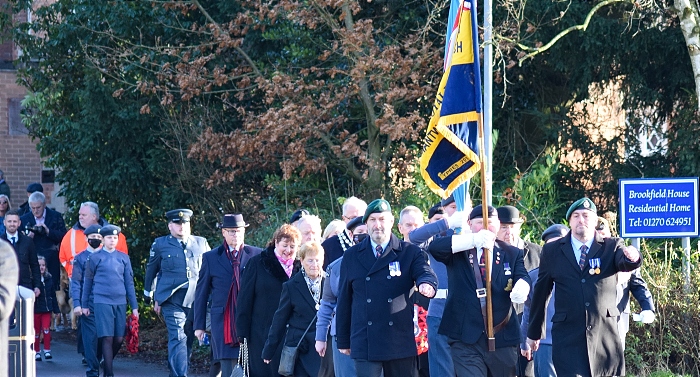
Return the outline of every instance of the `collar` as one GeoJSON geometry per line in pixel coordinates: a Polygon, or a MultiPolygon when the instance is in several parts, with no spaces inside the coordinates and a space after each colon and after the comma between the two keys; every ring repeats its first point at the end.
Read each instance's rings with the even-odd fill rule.
{"type": "MultiPolygon", "coordinates": [[[[575,238],[572,234],[571,237],[571,244],[574,251],[578,252],[584,243],[575,238]]],[[[593,238],[584,244],[588,247],[589,252],[590,251],[592,244],[595,239],[595,237],[593,238]]]]}
{"type": "Polygon", "coordinates": [[[36,216],[35,219],[36,220],[45,220],[47,209],[46,211],[46,207],[45,207],[41,217],[37,218],[36,216]]]}
{"type": "MultiPolygon", "coordinates": [[[[383,252],[386,251],[388,246],[390,242],[390,240],[385,243],[381,244],[383,252]]],[[[377,249],[376,248],[378,244],[376,243],[370,238],[370,241],[372,248],[373,251],[377,249]]]]}
{"type": "Polygon", "coordinates": [[[6,232],[7,239],[10,240],[12,236],[13,237],[19,238],[18,236],[19,232],[16,231],[14,234],[10,234],[6,232]]]}

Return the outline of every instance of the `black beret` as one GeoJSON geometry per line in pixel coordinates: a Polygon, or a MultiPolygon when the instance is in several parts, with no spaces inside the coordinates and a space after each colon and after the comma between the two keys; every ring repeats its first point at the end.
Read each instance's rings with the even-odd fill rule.
{"type": "Polygon", "coordinates": [[[437,204],[430,208],[428,212],[428,219],[432,219],[436,214],[444,214],[444,209],[441,203],[437,203],[437,204]]]}
{"type": "Polygon", "coordinates": [[[36,183],[36,182],[28,185],[26,190],[28,193],[41,192],[43,193],[43,187],[40,183],[36,183]]]}
{"type": "Polygon", "coordinates": [[[576,201],[571,205],[567,211],[566,216],[567,221],[574,211],[583,209],[592,211],[592,212],[597,214],[597,210],[595,205],[591,199],[585,197],[576,201]]]}
{"type": "Polygon", "coordinates": [[[440,204],[443,208],[444,207],[454,202],[455,202],[455,200],[453,195],[450,195],[449,197],[442,200],[440,204]]]}
{"type": "Polygon", "coordinates": [[[520,217],[520,213],[518,209],[513,206],[508,205],[497,208],[498,217],[500,222],[510,224],[521,223],[524,221],[520,217]]]}
{"type": "Polygon", "coordinates": [[[102,227],[98,224],[95,224],[91,225],[84,230],[84,235],[87,236],[91,234],[98,234],[101,228],[102,227]]]}
{"type": "Polygon", "coordinates": [[[373,213],[390,212],[391,214],[391,208],[389,204],[386,200],[382,199],[376,199],[370,203],[367,208],[363,217],[362,218],[362,222],[365,223],[367,222],[367,218],[373,213]]]}
{"type": "Polygon", "coordinates": [[[193,214],[193,211],[186,209],[174,209],[166,213],[166,216],[169,222],[179,223],[184,222],[190,222],[190,219],[193,214]]]}
{"type": "Polygon", "coordinates": [[[121,233],[121,229],[117,226],[113,225],[110,224],[103,227],[99,229],[99,234],[103,236],[117,235],[121,233]]]}
{"type": "MultiPolygon", "coordinates": [[[[478,205],[473,209],[469,216],[469,220],[471,220],[477,218],[483,218],[483,214],[482,205],[478,205]]],[[[496,217],[497,219],[498,215],[497,212],[495,208],[491,206],[488,206],[488,216],[491,218],[496,217]]]]}
{"type": "Polygon", "coordinates": [[[304,209],[297,209],[292,215],[290,219],[289,224],[292,224],[299,220],[301,217],[306,216],[311,214],[306,210],[304,209]]]}
{"type": "Polygon", "coordinates": [[[363,218],[358,216],[358,217],[355,218],[351,220],[346,224],[346,228],[350,231],[352,232],[357,227],[362,224],[363,224],[362,219],[363,221],[363,218]]]}
{"type": "Polygon", "coordinates": [[[552,238],[557,237],[563,237],[569,232],[569,228],[561,224],[554,224],[547,228],[543,233],[541,238],[545,243],[552,238]]]}

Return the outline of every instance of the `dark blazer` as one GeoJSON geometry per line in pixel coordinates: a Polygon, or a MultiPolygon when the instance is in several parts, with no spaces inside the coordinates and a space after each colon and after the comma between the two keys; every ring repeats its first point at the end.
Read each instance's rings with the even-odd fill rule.
{"type": "Polygon", "coordinates": [[[179,289],[188,289],[182,303],[183,307],[190,307],[193,302],[203,254],[210,250],[207,240],[202,237],[190,235],[186,243],[187,247],[184,252],[180,241],[171,235],[156,238],[151,247],[144,285],[145,294],[150,297],[154,279],[158,277],[153,299],[161,305],[167,300],[179,289]],[[181,288],[186,284],[188,288],[181,288]]]}
{"type": "Polygon", "coordinates": [[[437,290],[437,278],[427,262],[424,254],[418,246],[400,240],[392,234],[387,248],[381,258],[377,259],[372,248],[369,238],[347,250],[344,255],[341,265],[339,296],[336,310],[337,342],[339,349],[351,349],[351,358],[372,361],[385,361],[417,356],[413,324],[413,287],[426,282],[437,290]],[[389,266],[393,262],[398,263],[401,272],[400,276],[391,276],[389,266]]]}
{"type": "MultiPolygon", "coordinates": [[[[475,344],[482,335],[486,333],[480,301],[476,294],[476,278],[469,260],[470,250],[456,253],[452,253],[452,237],[440,237],[433,240],[429,247],[429,251],[436,260],[443,263],[447,266],[448,279],[448,294],[442,319],[438,332],[453,339],[469,344],[475,344]]],[[[494,326],[504,321],[510,311],[513,311],[507,324],[502,330],[495,334],[496,348],[518,345],[520,338],[518,318],[515,314],[510,297],[510,291],[505,291],[509,278],[513,287],[520,278],[532,284],[523,263],[523,255],[522,251],[501,241],[496,241],[492,259],[491,286],[493,317],[494,326]],[[510,265],[510,275],[506,275],[505,262],[510,265]]]]}
{"type": "MultiPolygon", "coordinates": [[[[315,350],[316,311],[316,304],[310,292],[303,273],[298,273],[283,285],[278,308],[275,313],[262,354],[263,359],[271,360],[281,343],[287,346],[296,347],[310,323],[313,322],[300,345],[297,363],[301,363],[306,373],[312,376],[318,375],[321,363],[321,358],[315,350]]],[[[320,287],[324,287],[322,281],[320,287]]]]}
{"type": "Polygon", "coordinates": [[[618,330],[622,340],[629,329],[630,303],[630,292],[638,302],[642,310],[649,310],[654,311],[654,302],[651,294],[645,281],[642,277],[638,269],[628,273],[622,273],[618,274],[618,283],[616,287],[617,291],[616,295],[618,300],[617,308],[620,312],[620,316],[618,322],[618,330]]]}
{"type": "MultiPolygon", "coordinates": [[[[41,255],[48,250],[58,252],[58,247],[64,236],[67,232],[65,223],[62,217],[61,213],[46,207],[45,221],[44,222],[49,229],[48,235],[42,234],[35,234],[33,240],[36,252],[41,255]]],[[[21,222],[23,228],[27,226],[32,227],[36,225],[36,221],[31,211],[20,218],[21,222]]]]}
{"type": "Polygon", "coordinates": [[[330,237],[323,241],[322,246],[324,250],[324,259],[323,270],[325,270],[329,264],[341,257],[342,257],[346,249],[354,245],[352,238],[346,228],[342,232],[337,235],[330,237]]]}
{"type": "Polygon", "coordinates": [[[588,261],[583,271],[575,260],[570,231],[568,235],[557,241],[546,244],[543,249],[538,279],[533,293],[528,336],[531,340],[542,338],[546,303],[555,282],[555,313],[552,318],[552,357],[558,376],[625,376],[624,355],[617,328],[617,321],[620,313],[617,307],[616,290],[618,271],[630,271],[639,267],[642,263],[641,259],[635,263],[628,260],[623,253],[624,244],[620,238],[602,238],[596,235],[587,257],[588,261]],[[601,258],[600,274],[589,274],[591,258],[601,258]]]}
{"type": "MultiPolygon", "coordinates": [[[[34,248],[34,244],[32,239],[18,231],[17,233],[18,239],[14,248],[18,259],[19,273],[19,285],[30,289],[39,288],[41,281],[39,266],[36,252],[34,248]]],[[[7,241],[11,246],[12,244],[8,239],[6,233],[0,234],[0,239],[7,241]]]]}
{"type": "MultiPolygon", "coordinates": [[[[210,320],[211,326],[211,341],[215,359],[234,359],[238,357],[239,346],[226,345],[224,341],[224,331],[231,331],[224,328],[224,313],[227,308],[227,302],[231,285],[233,281],[233,272],[232,265],[226,254],[224,245],[222,245],[203,255],[201,268],[199,274],[193,307],[194,313],[194,329],[206,330],[207,303],[211,300],[210,320]]],[[[239,271],[241,274],[249,260],[260,253],[262,249],[244,244],[240,257],[239,271]]],[[[235,313],[231,319],[235,320],[235,313]]],[[[240,280],[238,289],[240,290],[240,280]]]]}
{"type": "MultiPolygon", "coordinates": [[[[289,280],[274,252],[274,246],[270,246],[258,255],[252,258],[246,266],[241,277],[241,287],[238,297],[238,306],[235,321],[238,338],[244,338],[248,340],[251,377],[264,376],[279,376],[277,374],[282,346],[278,348],[270,364],[264,364],[262,357],[262,353],[276,309],[279,304],[283,283],[289,280]]],[[[292,276],[300,270],[301,266],[300,261],[295,261],[292,276]]]]}

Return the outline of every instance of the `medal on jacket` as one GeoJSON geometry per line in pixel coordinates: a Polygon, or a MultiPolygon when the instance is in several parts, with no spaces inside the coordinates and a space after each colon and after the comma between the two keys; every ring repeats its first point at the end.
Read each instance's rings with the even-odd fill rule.
{"type": "Polygon", "coordinates": [[[500,252],[496,252],[496,259],[495,263],[498,264],[500,263],[500,252]]]}
{"type": "Polygon", "coordinates": [[[390,276],[395,277],[401,276],[401,272],[399,262],[397,261],[393,262],[390,262],[389,266],[390,276]]]}
{"type": "Polygon", "coordinates": [[[592,275],[596,274],[600,274],[600,259],[598,258],[594,258],[589,261],[591,267],[589,270],[589,274],[592,275]]]}
{"type": "Polygon", "coordinates": [[[511,269],[508,262],[504,262],[504,274],[507,275],[511,275],[511,269]]]}
{"type": "Polygon", "coordinates": [[[511,278],[509,278],[507,284],[506,288],[505,286],[505,291],[510,292],[508,291],[512,291],[513,281],[513,279],[511,278]]]}
{"type": "Polygon", "coordinates": [[[317,311],[319,310],[320,306],[318,303],[316,303],[315,308],[317,311]]]}

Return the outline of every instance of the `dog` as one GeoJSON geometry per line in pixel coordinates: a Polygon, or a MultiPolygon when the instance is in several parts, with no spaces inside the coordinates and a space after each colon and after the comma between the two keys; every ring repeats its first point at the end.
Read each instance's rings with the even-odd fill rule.
{"type": "Polygon", "coordinates": [[[69,294],[69,288],[70,282],[65,268],[61,265],[60,272],[60,279],[59,290],[56,291],[56,297],[60,312],[60,313],[54,316],[54,320],[52,322],[52,330],[55,330],[59,324],[66,328],[68,322],[67,314],[70,314],[71,328],[76,331],[77,327],[76,317],[73,311],[73,300],[69,294]]]}

